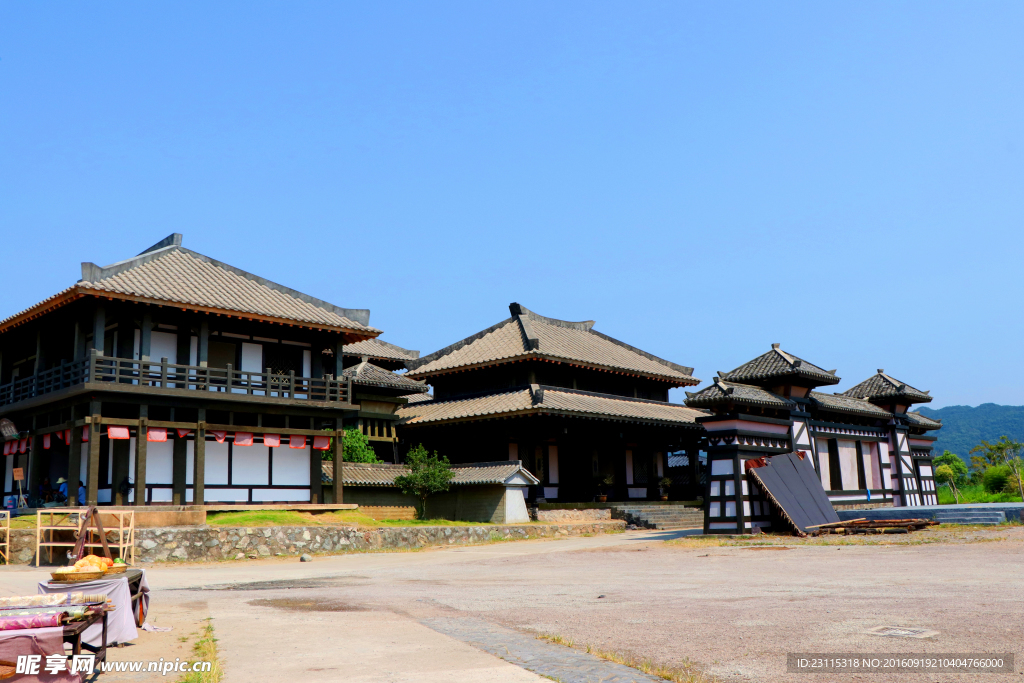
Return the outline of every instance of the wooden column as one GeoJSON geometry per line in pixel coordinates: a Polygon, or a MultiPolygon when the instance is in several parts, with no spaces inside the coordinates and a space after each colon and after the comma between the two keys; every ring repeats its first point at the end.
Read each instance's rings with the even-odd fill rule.
{"type": "Polygon", "coordinates": [[[204,319],[200,326],[198,342],[197,359],[197,365],[201,367],[208,367],[209,326],[209,323],[204,319]]]}
{"type": "Polygon", "coordinates": [[[344,431],[341,427],[342,421],[339,417],[336,421],[337,427],[334,442],[335,446],[334,459],[334,503],[339,504],[344,502],[343,483],[343,447],[344,431]]]}
{"type": "Polygon", "coordinates": [[[86,492],[86,505],[93,506],[98,505],[98,492],[100,463],[101,427],[100,414],[92,414],[89,426],[89,453],[87,467],[86,492]]]}
{"type": "Polygon", "coordinates": [[[71,433],[68,462],[68,487],[67,506],[74,507],[84,503],[77,500],[78,490],[78,483],[81,479],[81,462],[82,428],[74,425],[75,412],[72,411],[71,420],[66,424],[71,433]]]}
{"type": "MultiPolygon", "coordinates": [[[[323,452],[312,448],[312,442],[309,448],[310,456],[310,504],[318,504],[323,502],[322,483],[322,468],[323,452]]],[[[313,441],[311,436],[310,442],[313,441]]]]}
{"type": "MultiPolygon", "coordinates": [[[[139,506],[146,504],[146,476],[148,441],[147,437],[148,427],[148,419],[144,414],[139,421],[137,429],[135,458],[134,487],[135,492],[134,505],[139,506]]],[[[145,413],[146,406],[142,406],[139,411],[145,413]]]]}
{"type": "Polygon", "coordinates": [[[151,354],[151,349],[152,329],[153,327],[151,314],[147,312],[143,315],[140,333],[140,350],[139,352],[140,360],[150,360],[151,354]]]}
{"type": "MultiPolygon", "coordinates": [[[[194,492],[193,501],[194,505],[205,505],[205,440],[206,421],[200,421],[197,425],[196,438],[194,445],[194,483],[193,488],[194,492]]],[[[205,414],[200,416],[205,419],[205,414]]]]}
{"type": "Polygon", "coordinates": [[[187,438],[179,438],[176,436],[173,443],[172,478],[172,503],[175,505],[185,505],[187,501],[186,491],[187,487],[186,479],[187,471],[187,438]]]}
{"type": "Polygon", "coordinates": [[[112,454],[112,471],[111,484],[113,505],[123,506],[128,504],[128,495],[122,491],[122,484],[129,475],[130,455],[130,440],[126,439],[110,439],[112,454]]]}
{"type": "Polygon", "coordinates": [[[93,338],[91,348],[97,350],[99,355],[103,355],[104,351],[105,333],[106,321],[105,310],[102,304],[98,304],[94,312],[93,329],[93,338]]]}

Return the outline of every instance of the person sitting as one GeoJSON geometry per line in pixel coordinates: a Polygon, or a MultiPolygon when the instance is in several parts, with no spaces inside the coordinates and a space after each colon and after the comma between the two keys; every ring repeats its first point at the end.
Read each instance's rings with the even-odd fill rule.
{"type": "Polygon", "coordinates": [[[45,477],[38,487],[38,494],[41,502],[52,502],[54,494],[49,478],[45,477]]]}
{"type": "Polygon", "coordinates": [[[68,482],[64,477],[60,477],[57,481],[58,487],[58,492],[66,499],[68,492],[68,482]]]}

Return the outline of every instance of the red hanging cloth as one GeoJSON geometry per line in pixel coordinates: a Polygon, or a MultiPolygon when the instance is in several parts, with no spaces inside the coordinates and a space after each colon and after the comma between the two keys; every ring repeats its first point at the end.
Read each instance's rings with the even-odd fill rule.
{"type": "Polygon", "coordinates": [[[108,426],[108,438],[114,440],[123,440],[130,439],[130,435],[128,427],[118,426],[108,426]]]}
{"type": "Polygon", "coordinates": [[[27,452],[28,448],[28,439],[27,437],[20,440],[19,445],[19,453],[23,454],[27,452]]]}
{"type": "Polygon", "coordinates": [[[312,448],[318,450],[328,450],[330,447],[330,436],[314,436],[312,448]]]}
{"type": "Polygon", "coordinates": [[[64,431],[64,441],[67,445],[71,446],[71,431],[72,430],[68,429],[64,431]]]}
{"type": "Polygon", "coordinates": [[[289,436],[289,448],[296,449],[301,449],[306,447],[306,435],[293,435],[295,434],[289,436]]]}
{"type": "Polygon", "coordinates": [[[147,442],[167,442],[167,428],[148,427],[147,430],[147,442]]]}
{"type": "Polygon", "coordinates": [[[253,434],[245,432],[235,432],[233,441],[235,446],[253,446],[253,434]]]}
{"type": "Polygon", "coordinates": [[[212,430],[210,432],[218,443],[224,443],[227,433],[226,431],[222,430],[212,430]]]}
{"type": "Polygon", "coordinates": [[[276,434],[263,434],[263,442],[265,446],[270,447],[279,447],[281,442],[280,435],[276,434]]]}
{"type": "Polygon", "coordinates": [[[43,434],[43,446],[44,450],[50,449],[51,445],[51,434],[43,434]]]}
{"type": "Polygon", "coordinates": [[[82,443],[88,443],[89,439],[90,431],[89,426],[84,426],[82,429],[82,443]]]}
{"type": "Polygon", "coordinates": [[[190,429],[177,428],[176,430],[178,438],[186,438],[191,433],[190,429]]]}

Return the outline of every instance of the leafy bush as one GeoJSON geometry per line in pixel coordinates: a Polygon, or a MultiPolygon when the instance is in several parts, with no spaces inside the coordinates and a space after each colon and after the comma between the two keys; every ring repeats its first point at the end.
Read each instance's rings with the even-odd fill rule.
{"type": "Polygon", "coordinates": [[[982,481],[985,491],[991,493],[998,493],[1003,492],[1006,488],[1011,476],[1010,469],[1004,465],[996,465],[986,469],[983,475],[982,481]]]}
{"type": "Polygon", "coordinates": [[[952,473],[952,482],[956,485],[961,485],[967,482],[968,478],[968,469],[966,463],[957,455],[947,450],[941,455],[934,458],[933,463],[937,472],[939,467],[944,466],[948,467],[952,473]]]}
{"type": "Polygon", "coordinates": [[[438,455],[436,451],[431,456],[422,444],[410,450],[405,459],[405,463],[410,469],[410,474],[396,477],[394,483],[407,495],[414,495],[421,501],[417,511],[419,519],[425,519],[425,506],[427,498],[432,494],[444,492],[449,489],[451,480],[454,476],[447,457],[438,455]]]}

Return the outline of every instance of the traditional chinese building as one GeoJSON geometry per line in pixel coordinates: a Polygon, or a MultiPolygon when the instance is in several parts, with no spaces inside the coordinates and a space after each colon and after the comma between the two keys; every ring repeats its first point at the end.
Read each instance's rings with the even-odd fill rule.
{"type": "Polygon", "coordinates": [[[182,247],[177,233],[134,257],[103,267],[83,262],[80,281],[30,308],[0,321],[0,416],[11,419],[20,433],[5,444],[4,475],[4,495],[16,492],[11,473],[15,465],[28,470],[28,490],[35,499],[43,479],[69,478],[68,505],[77,505],[78,480],[85,482],[86,503],[321,502],[321,449],[334,448],[345,419],[358,420],[362,409],[352,392],[392,397],[402,393],[365,364],[343,368],[344,348],[373,338],[380,332],[369,325],[369,311],[338,307],[182,247]]]}
{"type": "Polygon", "coordinates": [[[930,444],[935,440],[923,433],[941,426],[918,414],[905,412],[911,403],[930,400],[930,396],[881,373],[839,396],[814,389],[840,383],[835,370],[826,370],[785,351],[774,343],[768,352],[716,378],[712,385],[696,393],[688,393],[687,406],[709,410],[711,414],[697,419],[707,431],[708,462],[705,503],[705,531],[709,533],[743,533],[756,527],[769,528],[778,516],[765,496],[747,475],[748,469],[758,466],[759,459],[796,451],[807,466],[813,469],[834,507],[873,504],[908,505],[937,503],[930,462],[930,444]]]}
{"type": "Polygon", "coordinates": [[[680,451],[691,453],[694,464],[703,430],[697,421],[703,412],[668,402],[669,388],[698,385],[692,368],[669,362],[596,331],[593,322],[569,322],[541,316],[516,303],[509,305],[511,316],[480,332],[425,357],[407,361],[408,377],[431,384],[434,396],[421,395],[399,408],[399,434],[405,449],[420,443],[447,456],[455,463],[496,460],[518,460],[541,481],[529,491],[530,498],[565,501],[592,501],[597,494],[605,493],[612,500],[656,498],[659,480],[666,472],[666,453],[680,451]]]}

